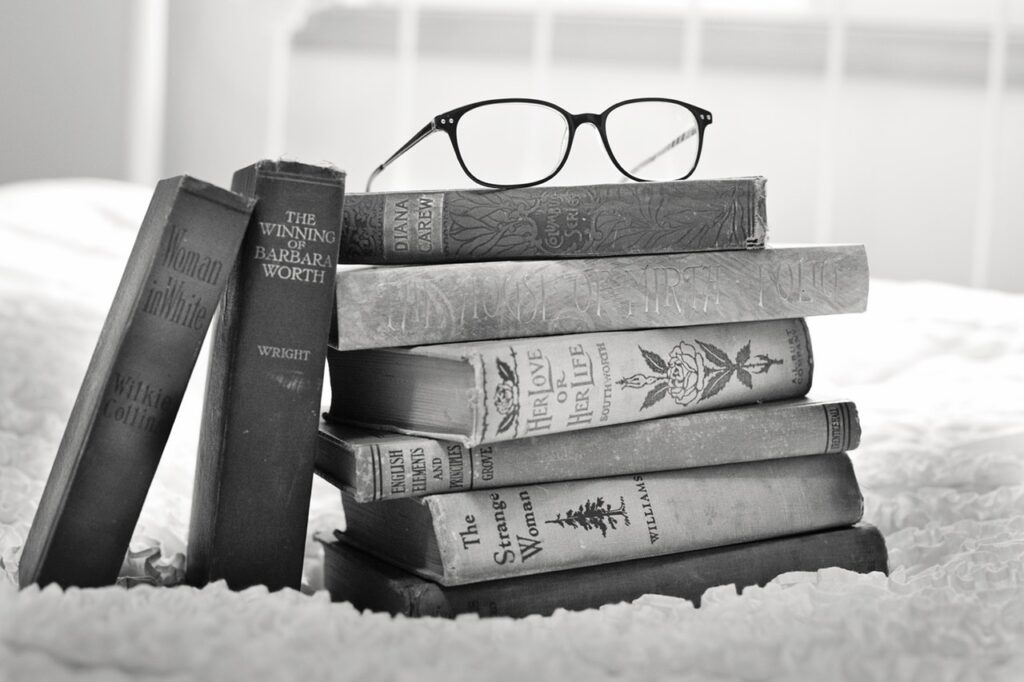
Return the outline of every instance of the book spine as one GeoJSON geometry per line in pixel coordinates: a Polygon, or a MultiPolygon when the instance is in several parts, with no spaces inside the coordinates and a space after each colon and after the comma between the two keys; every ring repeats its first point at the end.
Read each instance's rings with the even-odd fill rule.
{"type": "Polygon", "coordinates": [[[316,465],[330,479],[348,488],[358,502],[538,483],[557,480],[593,478],[795,456],[840,452],[857,448],[861,431],[855,405],[851,402],[821,403],[799,400],[712,411],[586,430],[519,439],[469,448],[458,442],[392,434],[349,438],[337,437],[332,424],[322,424],[316,465]],[[593,456],[600,451],[607,456],[593,456]]]}
{"type": "Polygon", "coordinates": [[[560,187],[534,187],[498,191],[480,190],[352,194],[346,202],[343,223],[343,253],[347,263],[412,264],[534,258],[559,258],[762,248],[766,238],[765,179],[761,177],[652,183],[629,183],[560,187]]]}
{"type": "Polygon", "coordinates": [[[430,510],[444,571],[439,582],[452,585],[560,570],[747,542],[853,524],[861,518],[863,502],[848,455],[840,454],[780,459],[677,471],[430,496],[424,499],[430,510]]]}
{"type": "Polygon", "coordinates": [[[514,261],[391,268],[362,268],[339,271],[337,283],[338,320],[331,345],[343,350],[628,329],[643,329],[858,312],[865,310],[868,290],[868,266],[863,245],[771,248],[747,251],[690,253],[570,260],[514,261]]]}
{"type": "Polygon", "coordinates": [[[326,345],[331,314],[345,174],[334,169],[282,161],[263,161],[236,173],[232,187],[259,199],[227,291],[212,346],[200,438],[190,529],[187,580],[196,585],[223,578],[235,590],[259,584],[275,589],[300,586],[326,345]]]}
{"type": "Polygon", "coordinates": [[[549,615],[557,609],[582,610],[636,599],[648,593],[688,599],[698,605],[704,592],[713,586],[732,584],[740,591],[747,586],[764,585],[782,573],[836,567],[862,573],[887,572],[887,554],[884,540],[876,528],[865,525],[593,567],[450,587],[444,587],[402,571],[340,542],[325,546],[325,584],[335,601],[350,601],[358,608],[415,616],[453,617],[466,612],[486,616],[524,617],[532,615],[549,615]]]}
{"type": "Polygon", "coordinates": [[[803,396],[811,387],[813,360],[808,330],[803,318],[763,322],[612,333],[519,339],[502,344],[488,344],[473,355],[478,389],[474,393],[475,426],[468,445],[475,445],[747,404],[803,396]]]}
{"type": "Polygon", "coordinates": [[[160,181],[156,188],[79,391],[24,548],[19,567],[19,581],[22,586],[34,583],[84,587],[114,584],[133,531],[205,335],[226,282],[253,207],[250,200],[185,176],[160,181]]]}

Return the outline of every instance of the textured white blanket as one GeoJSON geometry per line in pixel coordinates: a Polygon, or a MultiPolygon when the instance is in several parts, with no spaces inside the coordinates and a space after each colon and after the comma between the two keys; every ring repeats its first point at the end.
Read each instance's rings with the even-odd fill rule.
{"type": "MultiPolygon", "coordinates": [[[[148,189],[106,182],[70,181],[0,187],[0,561],[0,669],[19,679],[439,679],[851,679],[1024,679],[1024,297],[924,283],[874,282],[867,315],[811,320],[816,362],[814,395],[856,399],[864,428],[863,444],[852,455],[866,498],[865,518],[887,536],[892,574],[862,576],[839,570],[783,575],[765,588],[749,588],[739,597],[729,585],[708,591],[700,610],[681,600],[652,596],[594,611],[520,620],[463,618],[452,621],[393,619],[330,603],[325,593],[228,592],[221,584],[199,590],[183,587],[17,590],[13,578],[23,542],[89,356],[148,200],[148,189]]],[[[123,574],[133,582],[174,583],[182,573],[199,413],[201,359],[143,512],[123,574]]],[[[309,532],[342,524],[335,493],[317,483],[309,532]]],[[[312,592],[321,582],[316,547],[310,542],[305,576],[312,592]]]]}

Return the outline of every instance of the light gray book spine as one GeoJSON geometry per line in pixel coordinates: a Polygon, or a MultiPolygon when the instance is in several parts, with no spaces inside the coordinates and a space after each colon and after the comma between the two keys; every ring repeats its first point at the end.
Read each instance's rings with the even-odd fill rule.
{"type": "Polygon", "coordinates": [[[690,253],[563,260],[516,261],[397,267],[367,267],[339,270],[336,282],[338,323],[332,337],[332,346],[345,350],[613,330],[657,328],[860,312],[866,309],[869,270],[863,245],[837,245],[769,248],[757,250],[690,253]]]}
{"type": "Polygon", "coordinates": [[[434,345],[410,348],[357,351],[329,351],[332,397],[331,418],[360,426],[447,440],[458,440],[470,446],[768,401],[805,396],[812,384],[813,358],[807,326],[803,318],[757,322],[635,331],[611,332],[434,345]],[[426,366],[440,358],[462,364],[473,382],[452,399],[465,401],[465,406],[450,405],[450,409],[470,415],[471,424],[414,419],[419,406],[411,397],[423,386],[401,369],[407,364],[426,366]]]}

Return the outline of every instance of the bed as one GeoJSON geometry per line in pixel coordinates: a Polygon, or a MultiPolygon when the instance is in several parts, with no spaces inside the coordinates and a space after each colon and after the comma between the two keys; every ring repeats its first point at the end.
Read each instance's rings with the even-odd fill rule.
{"type": "MultiPolygon", "coordinates": [[[[810,320],[816,359],[815,394],[857,400],[864,430],[862,446],[851,454],[865,495],[865,520],[876,525],[888,539],[890,574],[859,575],[836,569],[782,575],[763,588],[712,587],[698,610],[686,601],[656,595],[595,610],[522,619],[413,620],[359,612],[346,603],[331,603],[322,586],[319,547],[308,542],[303,592],[229,591],[221,583],[199,590],[179,585],[183,572],[204,357],[200,360],[132,541],[119,586],[91,590],[15,588],[19,554],[91,351],[152,189],[113,181],[64,180],[0,186],[0,614],[0,662],[15,679],[115,680],[120,679],[574,679],[1024,679],[1024,296],[924,282],[873,281],[868,314],[810,320]]],[[[318,480],[311,505],[309,533],[343,525],[337,494],[318,480]]]]}

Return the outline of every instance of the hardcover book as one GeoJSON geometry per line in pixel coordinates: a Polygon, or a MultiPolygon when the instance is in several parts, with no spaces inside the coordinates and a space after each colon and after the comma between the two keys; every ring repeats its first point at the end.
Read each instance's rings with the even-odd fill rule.
{"type": "Polygon", "coordinates": [[[188,581],[195,586],[223,578],[235,590],[259,584],[275,589],[300,586],[327,339],[330,325],[345,176],[341,170],[292,162],[263,160],[234,174],[233,189],[259,199],[224,299],[211,351],[199,445],[189,537],[188,581]]]}
{"type": "Polygon", "coordinates": [[[206,333],[238,251],[254,202],[250,199],[187,176],[179,176],[158,182],[111,306],[73,408],[21,556],[18,580],[23,587],[30,584],[90,587],[115,583],[136,523],[206,333]]]}
{"type": "Polygon", "coordinates": [[[456,441],[468,446],[764,401],[804,396],[810,388],[813,364],[807,325],[801,318],[760,322],[621,332],[598,333],[402,348],[328,353],[332,392],[331,419],[366,427],[456,441]]]}
{"type": "Polygon", "coordinates": [[[648,593],[688,599],[699,606],[702,595],[711,586],[733,584],[739,591],[748,586],[765,584],[782,573],[836,567],[861,573],[888,572],[886,543],[877,529],[865,523],[857,526],[576,569],[448,587],[443,586],[386,563],[357,548],[343,533],[337,532],[335,541],[324,540],[324,580],[333,601],[349,601],[357,608],[415,617],[424,616],[452,617],[466,612],[485,616],[525,617],[532,615],[549,615],[557,609],[582,610],[636,599],[648,593]]]}
{"type": "Polygon", "coordinates": [[[458,442],[361,429],[328,421],[321,421],[316,462],[317,473],[337,486],[347,490],[357,502],[538,483],[549,481],[592,478],[794,456],[850,451],[858,446],[861,432],[856,406],[850,401],[826,402],[798,399],[702,412],[579,431],[529,437],[469,448],[458,442]]]}
{"type": "Polygon", "coordinates": [[[422,498],[404,498],[360,504],[342,492],[347,536],[360,546],[392,563],[443,585],[457,585],[716,547],[850,525],[861,520],[863,500],[847,454],[828,454],[731,464],[700,468],[426,496],[422,498]]]}
{"type": "Polygon", "coordinates": [[[507,261],[426,266],[342,268],[337,278],[337,324],[332,332],[332,345],[341,350],[401,346],[598,331],[656,328],[859,312],[865,310],[868,291],[868,267],[864,247],[857,245],[779,247],[755,250],[647,255],[569,260],[507,261]]]}
{"type": "Polygon", "coordinates": [[[379,264],[441,263],[532,258],[562,258],[757,248],[764,247],[766,232],[764,177],[572,186],[543,186],[495,191],[482,189],[432,192],[402,192],[350,194],[345,204],[342,252],[345,262],[379,264]]]}

